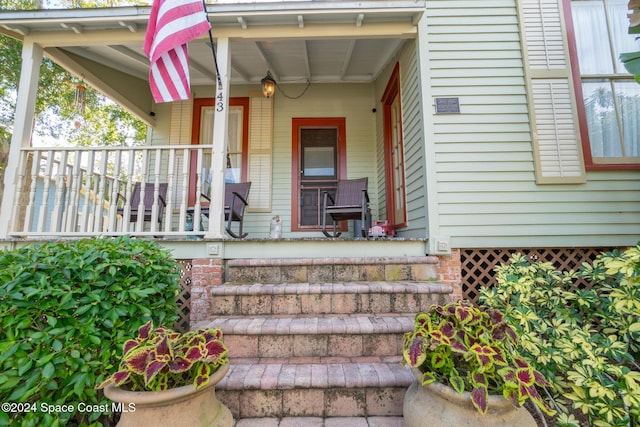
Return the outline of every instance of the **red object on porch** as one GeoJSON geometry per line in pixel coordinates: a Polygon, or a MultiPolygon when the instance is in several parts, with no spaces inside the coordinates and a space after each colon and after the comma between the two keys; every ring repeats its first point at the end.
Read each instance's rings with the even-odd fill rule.
{"type": "Polygon", "coordinates": [[[378,220],[374,221],[374,225],[370,228],[368,233],[369,237],[396,237],[396,231],[392,224],[389,223],[388,220],[378,220]]]}
{"type": "Polygon", "coordinates": [[[184,100],[191,98],[190,88],[187,43],[208,31],[210,26],[202,0],[154,0],[151,11],[143,48],[150,60],[149,83],[154,99],[157,103],[184,100]]]}

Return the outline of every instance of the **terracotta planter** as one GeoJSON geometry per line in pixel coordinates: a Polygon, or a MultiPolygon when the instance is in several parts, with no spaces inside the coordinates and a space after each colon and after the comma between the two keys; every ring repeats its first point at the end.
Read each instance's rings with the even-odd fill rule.
{"type": "Polygon", "coordinates": [[[121,389],[110,384],[104,388],[105,396],[111,400],[122,404],[123,412],[117,427],[171,426],[176,427],[233,427],[233,419],[230,410],[217,399],[215,393],[215,385],[222,379],[229,369],[229,364],[221,366],[211,377],[208,384],[197,391],[193,385],[157,392],[134,392],[121,389]]]}
{"type": "MultiPolygon", "coordinates": [[[[427,386],[423,386],[418,382],[413,382],[406,393],[403,408],[403,414],[406,427],[449,427],[453,426],[494,427],[536,427],[537,425],[533,417],[524,407],[516,408],[510,402],[499,395],[489,395],[489,405],[487,415],[480,414],[471,402],[469,393],[458,394],[453,388],[439,383],[433,383],[427,386]]],[[[412,372],[418,380],[422,377],[420,371],[414,368],[412,372]]]]}

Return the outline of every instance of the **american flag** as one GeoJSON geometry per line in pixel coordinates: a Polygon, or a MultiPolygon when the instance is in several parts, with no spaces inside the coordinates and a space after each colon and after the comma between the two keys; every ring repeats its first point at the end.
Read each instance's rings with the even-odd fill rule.
{"type": "Polygon", "coordinates": [[[210,27],[204,8],[202,0],[155,0],[152,7],[143,48],[150,60],[150,67],[149,78],[151,91],[156,102],[168,102],[189,99],[191,95],[190,86],[187,43],[208,31],[210,27]]]}

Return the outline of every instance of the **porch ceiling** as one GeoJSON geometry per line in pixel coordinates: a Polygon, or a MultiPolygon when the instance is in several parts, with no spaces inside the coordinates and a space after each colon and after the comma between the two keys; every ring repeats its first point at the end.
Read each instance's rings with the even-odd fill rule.
{"type": "MultiPolygon", "coordinates": [[[[374,81],[387,63],[391,60],[410,33],[403,28],[416,25],[424,10],[424,1],[391,0],[356,2],[351,1],[239,2],[208,5],[209,18],[212,24],[214,38],[222,34],[230,36],[231,67],[231,84],[258,84],[269,69],[278,83],[300,83],[308,80],[313,83],[364,82],[374,81]],[[394,32],[388,30],[389,26],[403,30],[394,32]],[[341,30],[332,33],[331,27],[341,30]]],[[[49,47],[59,47],[73,54],[110,67],[143,80],[148,78],[149,62],[141,49],[150,7],[126,7],[126,8],[57,10],[22,12],[0,12],[0,31],[15,37],[46,35],[51,41],[49,47]],[[129,32],[130,36],[115,37],[112,42],[102,39],[101,43],[89,37],[90,32],[129,32]]],[[[212,54],[207,37],[189,44],[192,85],[213,84],[215,77],[212,54]]]]}

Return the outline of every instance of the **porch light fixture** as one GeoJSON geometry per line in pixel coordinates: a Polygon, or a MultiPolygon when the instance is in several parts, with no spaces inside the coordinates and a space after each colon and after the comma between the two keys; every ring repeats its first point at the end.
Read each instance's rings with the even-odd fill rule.
{"type": "Polygon", "coordinates": [[[274,95],[276,86],[276,84],[275,80],[271,74],[269,70],[266,76],[261,80],[261,84],[263,95],[268,98],[269,98],[274,95]]]}
{"type": "Polygon", "coordinates": [[[293,99],[297,99],[304,95],[308,89],[310,85],[310,80],[307,79],[305,88],[303,90],[299,95],[295,96],[290,96],[286,94],[276,82],[272,75],[270,71],[268,71],[267,74],[261,81],[262,92],[264,96],[268,98],[272,97],[275,93],[276,87],[285,98],[293,99]]]}

